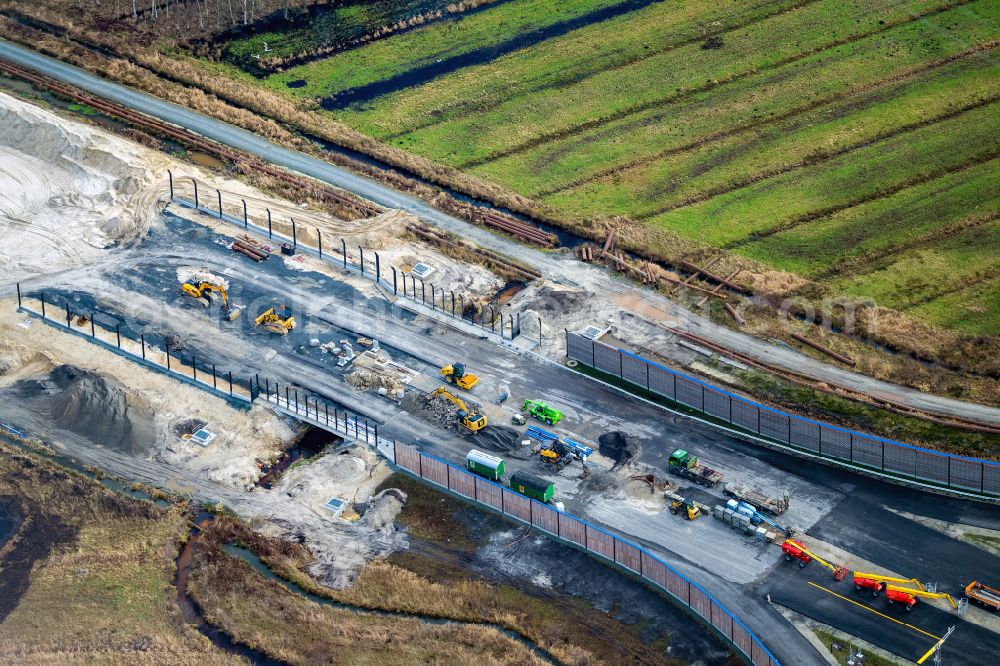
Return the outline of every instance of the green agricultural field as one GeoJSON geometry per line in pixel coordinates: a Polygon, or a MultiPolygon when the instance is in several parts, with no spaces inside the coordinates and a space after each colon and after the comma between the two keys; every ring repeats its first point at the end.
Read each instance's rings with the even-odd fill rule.
{"type": "Polygon", "coordinates": [[[996,334],[1000,307],[1000,237],[994,232],[1000,205],[1000,4],[995,0],[697,0],[681,3],[651,0],[505,0],[269,75],[261,84],[305,105],[322,104],[331,117],[393,146],[469,173],[534,200],[549,219],[579,231],[596,218],[620,215],[695,243],[711,245],[823,282],[841,294],[869,298],[946,328],[973,334],[996,334]]]}

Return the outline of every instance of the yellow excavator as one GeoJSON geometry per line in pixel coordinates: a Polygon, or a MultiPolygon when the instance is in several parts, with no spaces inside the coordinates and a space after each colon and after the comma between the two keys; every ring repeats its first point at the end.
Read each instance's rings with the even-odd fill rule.
{"type": "Polygon", "coordinates": [[[469,390],[479,383],[479,379],[476,375],[466,371],[464,364],[460,363],[454,363],[442,367],[440,372],[444,379],[449,383],[456,385],[462,389],[469,390]]]}
{"type": "Polygon", "coordinates": [[[480,431],[488,424],[488,420],[486,416],[479,412],[470,410],[464,401],[460,398],[452,394],[443,387],[440,387],[431,393],[431,397],[442,396],[451,401],[458,408],[457,415],[463,427],[474,433],[480,431]]]}
{"type": "Polygon", "coordinates": [[[206,308],[210,306],[212,298],[211,292],[217,292],[221,297],[224,309],[224,314],[229,321],[235,320],[242,313],[242,308],[230,305],[226,289],[221,285],[205,281],[197,282],[184,282],[181,286],[181,292],[195,299],[206,308]]]}
{"type": "Polygon", "coordinates": [[[263,326],[266,330],[283,336],[295,328],[295,321],[290,308],[286,306],[283,305],[269,308],[260,314],[255,320],[255,327],[263,326]]]}

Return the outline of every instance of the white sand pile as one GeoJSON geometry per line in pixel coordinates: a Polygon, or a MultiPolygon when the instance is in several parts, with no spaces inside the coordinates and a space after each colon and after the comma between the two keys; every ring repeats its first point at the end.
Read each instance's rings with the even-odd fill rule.
{"type": "Polygon", "coordinates": [[[12,281],[28,275],[55,271],[92,260],[103,248],[140,239],[156,215],[155,196],[150,196],[154,157],[144,148],[82,124],[66,120],[52,113],[0,92],[0,211],[0,281],[12,281]]]}

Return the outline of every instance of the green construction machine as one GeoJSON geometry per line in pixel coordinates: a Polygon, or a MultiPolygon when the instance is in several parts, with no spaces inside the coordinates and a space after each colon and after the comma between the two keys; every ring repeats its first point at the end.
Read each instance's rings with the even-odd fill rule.
{"type": "Polygon", "coordinates": [[[557,423],[563,419],[564,414],[556,409],[549,407],[546,403],[539,400],[533,400],[527,399],[524,403],[522,410],[527,412],[533,417],[548,424],[552,425],[557,423]]]}

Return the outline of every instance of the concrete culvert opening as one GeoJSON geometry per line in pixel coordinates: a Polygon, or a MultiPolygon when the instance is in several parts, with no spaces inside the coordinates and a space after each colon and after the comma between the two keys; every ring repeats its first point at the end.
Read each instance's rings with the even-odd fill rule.
{"type": "Polygon", "coordinates": [[[598,439],[600,454],[615,461],[613,468],[619,468],[627,464],[638,456],[640,449],[639,444],[624,433],[619,431],[612,431],[601,435],[598,439]]]}

